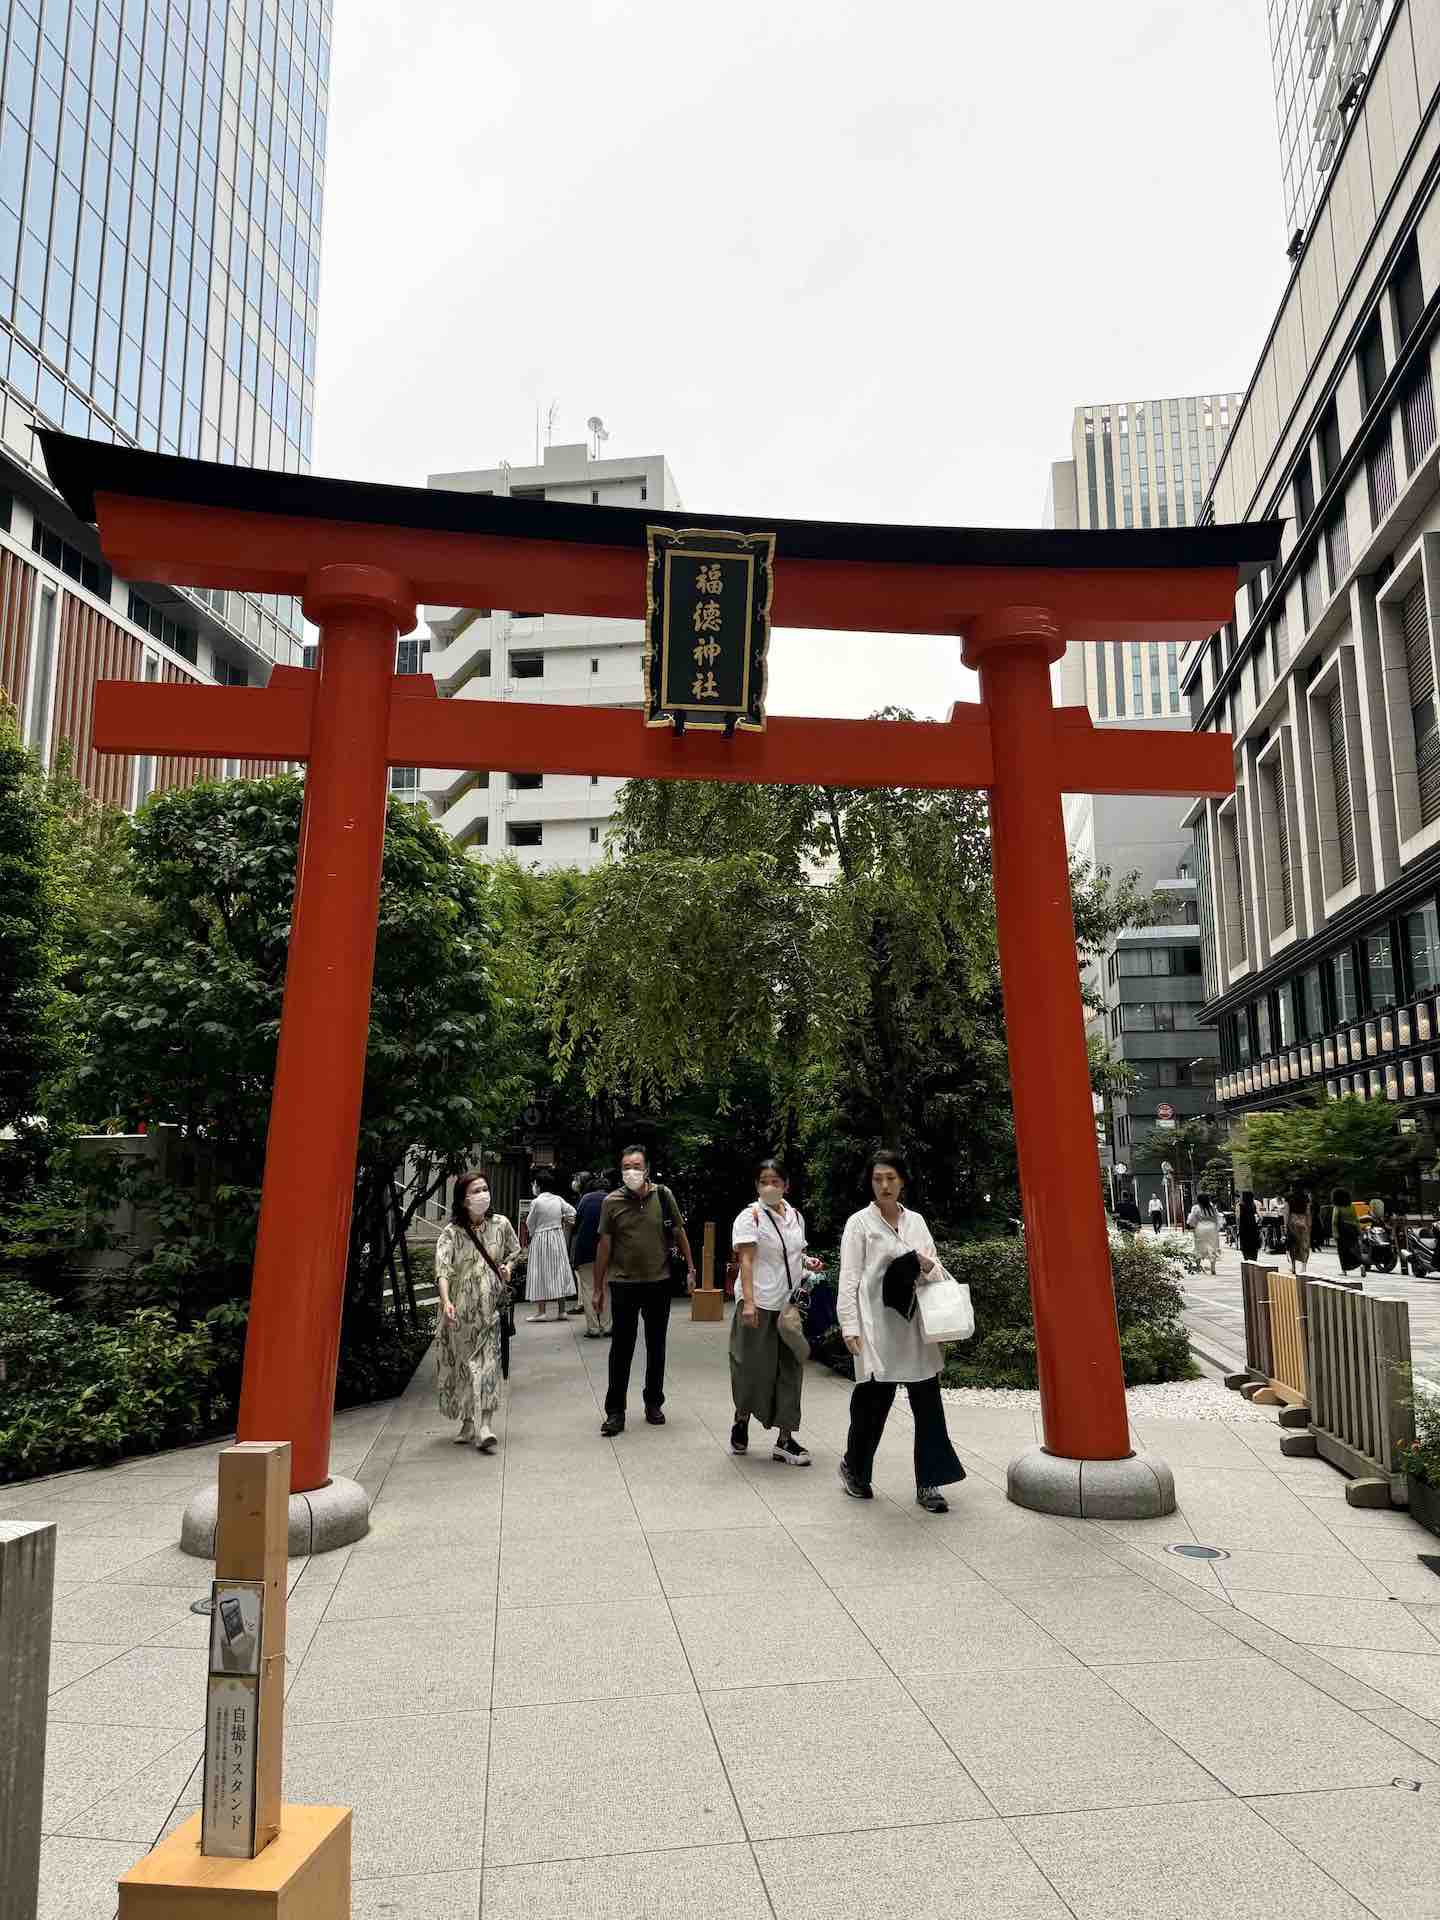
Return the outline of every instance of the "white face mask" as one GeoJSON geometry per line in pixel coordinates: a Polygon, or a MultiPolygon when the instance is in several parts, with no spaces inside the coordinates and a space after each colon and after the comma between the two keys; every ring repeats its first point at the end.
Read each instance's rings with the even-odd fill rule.
{"type": "Polygon", "coordinates": [[[466,1193],[466,1208],[472,1218],[483,1218],[489,1211],[491,1200],[488,1190],[473,1186],[466,1193]]]}
{"type": "Polygon", "coordinates": [[[767,1185],[759,1188],[759,1197],[762,1203],[772,1210],[780,1210],[784,1204],[784,1192],[780,1187],[767,1185]]]}
{"type": "Polygon", "coordinates": [[[623,1182],[628,1189],[633,1192],[639,1192],[646,1184],[647,1176],[644,1169],[628,1168],[623,1171],[623,1182]]]}

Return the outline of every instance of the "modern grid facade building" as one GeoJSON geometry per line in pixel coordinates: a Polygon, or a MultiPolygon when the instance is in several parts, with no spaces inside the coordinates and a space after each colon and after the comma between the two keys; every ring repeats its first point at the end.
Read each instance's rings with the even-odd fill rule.
{"type": "Polygon", "coordinates": [[[119,581],[102,562],[93,530],[74,522],[46,482],[35,433],[39,425],[176,454],[299,473],[310,463],[331,25],[329,0],[0,0],[4,28],[0,110],[0,689],[19,714],[26,739],[50,762],[67,742],[79,777],[102,799],[133,807],[154,787],[256,768],[232,762],[101,757],[90,746],[90,710],[98,677],[261,684],[273,665],[299,662],[302,615],[295,599],[119,581]]]}
{"type": "MultiPolygon", "coordinates": [[[[1134,1167],[1136,1146],[1162,1129],[1162,1110],[1177,1121],[1212,1111],[1219,1038],[1198,1019],[1201,996],[1198,916],[1184,803],[1171,797],[1077,795],[1064,797],[1067,844],[1072,859],[1120,876],[1132,874],[1157,897],[1155,924],[1119,937],[1085,976],[1095,1005],[1088,1031],[1132,1072],[1132,1091],[1109,1099],[1102,1119],[1102,1142],[1114,1163],[1134,1167]]],[[[1051,466],[1043,523],[1060,528],[1160,527],[1197,521],[1241,396],[1224,392],[1077,406],[1072,417],[1070,456],[1051,466]]],[[[1058,697],[1063,704],[1087,707],[1098,726],[1188,729],[1180,682],[1180,648],[1172,642],[1071,644],[1058,667],[1058,697]]],[[[1158,1167],[1141,1169],[1133,1180],[1142,1203],[1162,1184],[1158,1167]]]]}
{"type": "Polygon", "coordinates": [[[1186,652],[1182,674],[1194,724],[1234,735],[1236,794],[1192,807],[1208,1016],[1219,1022],[1223,1058],[1218,1094],[1231,1114],[1300,1097],[1430,1100],[1435,1094],[1440,1028],[1440,723],[1437,713],[1437,627],[1440,623],[1440,493],[1434,389],[1440,376],[1440,9],[1430,0],[1400,0],[1377,39],[1369,74],[1323,184],[1312,222],[1217,473],[1211,505],[1218,522],[1275,517],[1284,523],[1281,556],[1243,591],[1225,628],[1186,652]]]}
{"type": "Polygon", "coordinates": [[[1374,54],[1397,0],[1268,0],[1269,30],[1287,236],[1304,235],[1323,190],[1328,172],[1343,141],[1347,120],[1363,87],[1374,54]]]}
{"type": "MultiPolygon", "coordinates": [[[[445,697],[636,708],[643,704],[643,622],[547,614],[529,610],[430,608],[424,609],[431,636],[423,663],[445,697]]],[[[457,842],[484,855],[513,858],[541,867],[592,867],[602,859],[621,781],[599,776],[487,773],[426,768],[413,775],[435,817],[457,842]]],[[[465,492],[592,505],[676,509],[682,504],[663,455],[598,459],[585,444],[546,446],[540,465],[431,475],[430,485],[465,492]]],[[[407,784],[406,770],[397,770],[395,786],[407,784]]]]}

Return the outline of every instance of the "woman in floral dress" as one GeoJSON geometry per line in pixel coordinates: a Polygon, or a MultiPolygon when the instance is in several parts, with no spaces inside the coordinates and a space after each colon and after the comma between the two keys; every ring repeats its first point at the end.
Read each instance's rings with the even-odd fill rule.
{"type": "Polygon", "coordinates": [[[440,1234],[436,1251],[436,1277],[442,1305],[437,1352],[437,1381],[440,1409],[444,1417],[461,1421],[456,1443],[472,1442],[482,1454],[494,1452],[498,1443],[492,1424],[502,1399],[501,1320],[508,1302],[512,1263],[520,1251],[518,1237],[508,1218],[491,1212],[490,1185],[483,1174],[468,1174],[456,1182],[451,1219],[440,1234]]]}

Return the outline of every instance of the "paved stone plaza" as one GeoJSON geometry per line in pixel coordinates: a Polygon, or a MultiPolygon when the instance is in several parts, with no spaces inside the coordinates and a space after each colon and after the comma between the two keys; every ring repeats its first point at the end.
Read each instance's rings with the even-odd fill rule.
{"type": "MultiPolygon", "coordinates": [[[[1282,1459],[1268,1423],[1139,1422],[1137,1440],[1173,1464],[1184,1518],[1106,1525],[1041,1518],[1004,1501],[1004,1462],[1036,1437],[1031,1413],[952,1407],[951,1426],[971,1474],[944,1519],[911,1504],[907,1423],[898,1410],[872,1505],[847,1501],[833,1471],[846,1424],[846,1386],[815,1367],[806,1378],[809,1471],[729,1457],[725,1329],[691,1325],[680,1311],[673,1322],[669,1425],[598,1438],[603,1348],[559,1326],[522,1327],[503,1451],[490,1460],[455,1446],[435,1415],[428,1364],[401,1402],[340,1417],[333,1461],[374,1493],[373,1532],[355,1548],[293,1564],[286,1797],[354,1806],[355,1914],[374,1920],[855,1920],[884,1915],[974,1920],[1203,1920],[1440,1916],[1440,1581],[1416,1556],[1440,1544],[1403,1515],[1350,1510],[1339,1474],[1319,1462],[1282,1459]],[[1166,1544],[1194,1539],[1230,1550],[1214,1567],[1167,1555],[1166,1544]]],[[[188,1611],[208,1572],[172,1546],[184,1497],[214,1470],[209,1447],[0,1492],[0,1513],[61,1522],[41,1920],[106,1920],[118,1875],[197,1802],[206,1623],[188,1611]]]]}

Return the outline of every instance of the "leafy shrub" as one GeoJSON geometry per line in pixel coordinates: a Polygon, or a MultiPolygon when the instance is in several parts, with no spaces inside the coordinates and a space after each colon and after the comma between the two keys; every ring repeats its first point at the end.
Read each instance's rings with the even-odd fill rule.
{"type": "Polygon", "coordinates": [[[389,1313],[364,1328],[343,1331],[336,1385],[336,1406],[341,1408],[399,1396],[424,1357],[435,1333],[436,1309],[422,1309],[415,1329],[398,1324],[389,1313]]]}
{"type": "MultiPolygon", "coordinates": [[[[1031,1389],[1039,1383],[1025,1244],[1019,1237],[941,1245],[937,1251],[953,1277],[969,1285],[977,1320],[973,1341],[948,1347],[943,1378],[945,1385],[1031,1389]]],[[[1128,1385],[1191,1378],[1195,1372],[1182,1319],[1183,1299],[1178,1282],[1193,1257],[1176,1236],[1158,1242],[1137,1237],[1112,1239],[1111,1258],[1125,1378],[1128,1385]]]]}
{"type": "Polygon", "coordinates": [[[217,1355],[209,1328],[179,1329],[172,1314],[160,1308],[138,1309],[112,1325],[67,1310],[20,1280],[0,1279],[0,1482],[98,1462],[196,1439],[223,1427],[231,1411],[215,1380],[217,1355]]]}
{"type": "Polygon", "coordinates": [[[1397,1464],[1408,1476],[1430,1487],[1440,1488],[1440,1396],[1430,1392],[1417,1392],[1414,1401],[1416,1428],[1416,1440],[1398,1443],[1396,1448],[1397,1464]]]}

